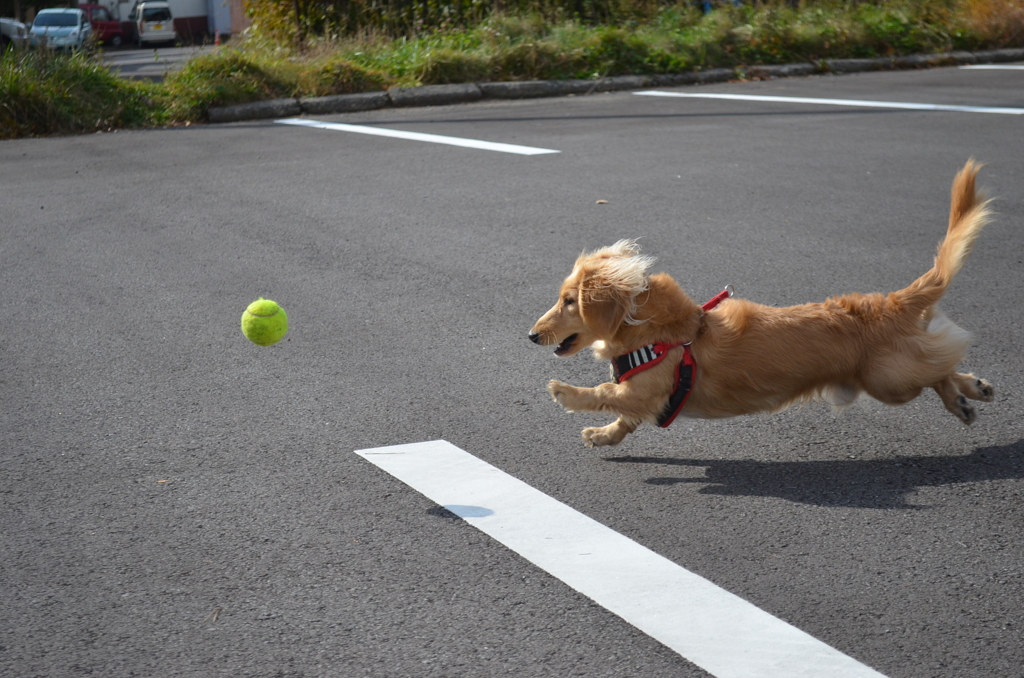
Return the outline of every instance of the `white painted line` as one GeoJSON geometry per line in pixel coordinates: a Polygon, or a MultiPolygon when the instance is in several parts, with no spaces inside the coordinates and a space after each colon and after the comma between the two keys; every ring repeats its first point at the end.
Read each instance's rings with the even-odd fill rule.
{"type": "Polygon", "coordinates": [[[559,153],[561,151],[540,148],[438,135],[397,130],[367,126],[324,122],[306,119],[294,118],[277,120],[275,123],[316,128],[425,142],[523,155],[535,155],[559,153]]]}
{"type": "Polygon", "coordinates": [[[959,67],[962,69],[989,70],[1024,70],[1024,65],[994,64],[989,64],[985,65],[966,65],[959,67]]]}
{"type": "Polygon", "coordinates": [[[640,91],[633,94],[644,96],[711,99],[742,101],[790,103],[797,103],[854,107],[951,112],[962,112],[1019,115],[1024,115],[1024,108],[987,107],[880,101],[848,99],[837,99],[759,95],[746,95],[715,93],[690,93],[655,91],[640,91]]]}
{"type": "Polygon", "coordinates": [[[448,510],[718,678],[885,678],[874,670],[534,488],[444,440],[355,451],[358,454],[448,510]]]}

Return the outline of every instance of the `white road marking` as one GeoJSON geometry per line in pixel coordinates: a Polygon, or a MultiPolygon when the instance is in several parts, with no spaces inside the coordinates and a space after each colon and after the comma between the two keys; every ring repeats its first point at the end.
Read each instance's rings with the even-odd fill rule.
{"type": "Polygon", "coordinates": [[[1024,70],[1024,65],[998,64],[988,64],[984,65],[966,65],[959,67],[962,69],[989,70],[1024,70]]]}
{"type": "Polygon", "coordinates": [[[880,108],[929,111],[982,113],[1016,115],[1024,115],[1024,108],[989,107],[880,101],[849,99],[838,99],[760,95],[747,95],[716,93],[689,93],[658,91],[640,91],[633,94],[645,96],[713,99],[743,101],[787,103],[796,103],[853,107],[880,108]]]}
{"type": "Polygon", "coordinates": [[[275,123],[332,130],[369,135],[411,140],[523,155],[536,155],[560,153],[556,150],[477,140],[397,130],[376,127],[326,122],[297,118],[276,120],[275,123]]]}
{"type": "Polygon", "coordinates": [[[811,636],[485,462],[443,440],[355,451],[361,456],[403,482],[668,647],[717,678],[885,678],[881,674],[811,636]]]}

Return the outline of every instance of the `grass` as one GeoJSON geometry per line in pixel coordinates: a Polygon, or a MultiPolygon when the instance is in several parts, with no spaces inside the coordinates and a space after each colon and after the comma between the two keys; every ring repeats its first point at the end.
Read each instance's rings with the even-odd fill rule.
{"type": "Polygon", "coordinates": [[[164,82],[161,99],[171,119],[181,121],[202,120],[209,106],[221,106],[267,99],[302,96],[307,97],[383,90],[394,81],[388,75],[352,61],[330,50],[320,50],[318,55],[306,54],[299,58],[270,44],[259,48],[227,48],[191,59],[182,70],[168,76],[164,82]]]}
{"type": "Polygon", "coordinates": [[[149,83],[129,83],[116,76],[94,59],[83,54],[63,55],[46,51],[16,52],[10,49],[0,60],[0,139],[49,134],[73,134],[120,128],[160,125],[167,120],[162,107],[153,101],[158,89],[149,83]]]}
{"type": "Polygon", "coordinates": [[[481,81],[588,78],[625,74],[673,73],[707,68],[817,61],[830,58],[870,57],[1024,45],[1024,0],[890,0],[860,3],[840,0],[804,0],[797,9],[784,2],[747,3],[737,8],[727,4],[704,16],[688,3],[661,9],[644,20],[632,20],[616,25],[587,25],[576,20],[546,21],[536,14],[496,15],[468,28],[452,28],[396,38],[371,34],[342,38],[309,38],[299,49],[256,32],[242,41],[195,58],[160,84],[127,81],[114,77],[96,58],[10,51],[0,59],[0,138],[50,134],[69,134],[124,127],[143,127],[202,121],[208,108],[272,98],[378,91],[389,87],[481,81]]]}

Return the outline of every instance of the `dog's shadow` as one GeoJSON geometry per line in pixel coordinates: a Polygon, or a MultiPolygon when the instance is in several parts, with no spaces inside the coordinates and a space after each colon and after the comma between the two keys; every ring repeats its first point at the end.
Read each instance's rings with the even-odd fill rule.
{"type": "Polygon", "coordinates": [[[1024,439],[1010,445],[980,448],[967,455],[950,457],[897,457],[888,459],[773,462],[745,460],[695,459],[633,456],[607,457],[607,461],[626,464],[648,464],[675,467],[705,467],[704,477],[673,477],[667,474],[649,478],[645,482],[652,485],[704,484],[699,493],[732,496],[774,497],[794,502],[824,506],[887,509],[922,508],[907,502],[907,497],[919,488],[996,480],[1024,478],[1024,439]]]}

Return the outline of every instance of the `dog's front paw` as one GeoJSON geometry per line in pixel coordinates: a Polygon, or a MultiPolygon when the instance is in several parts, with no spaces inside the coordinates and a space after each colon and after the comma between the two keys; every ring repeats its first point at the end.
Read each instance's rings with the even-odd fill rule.
{"type": "Polygon", "coordinates": [[[572,412],[576,409],[573,402],[575,396],[576,388],[568,384],[556,380],[552,380],[547,384],[547,389],[555,402],[568,411],[572,412]]]}
{"type": "Polygon", "coordinates": [[[561,404],[560,397],[564,392],[564,388],[568,386],[567,384],[556,380],[552,380],[548,382],[546,389],[552,397],[555,402],[561,404]]]}
{"type": "Polygon", "coordinates": [[[588,428],[582,431],[582,437],[584,444],[588,447],[596,447],[612,445],[617,445],[623,438],[624,434],[616,436],[615,433],[614,424],[609,426],[588,428]]]}
{"type": "Polygon", "coordinates": [[[567,401],[570,399],[573,388],[572,386],[556,380],[552,380],[547,384],[547,389],[554,401],[564,408],[571,411],[567,401]]]}

